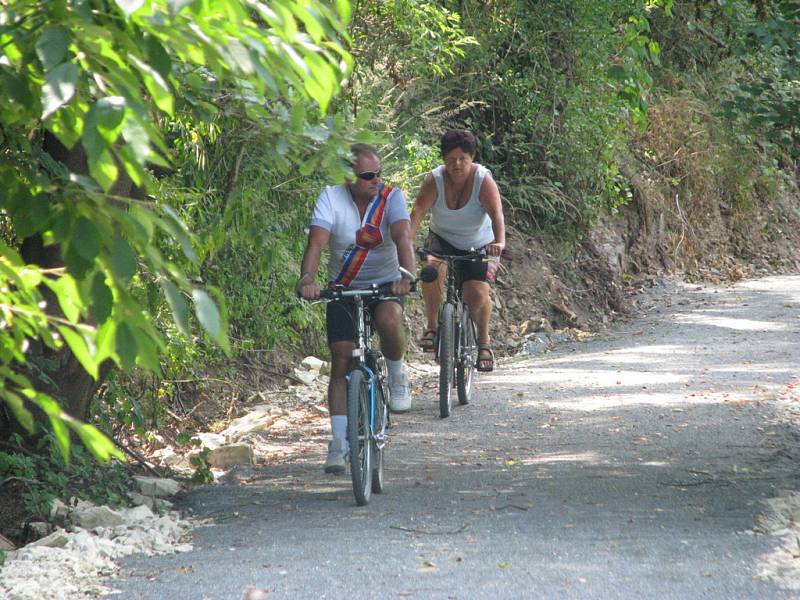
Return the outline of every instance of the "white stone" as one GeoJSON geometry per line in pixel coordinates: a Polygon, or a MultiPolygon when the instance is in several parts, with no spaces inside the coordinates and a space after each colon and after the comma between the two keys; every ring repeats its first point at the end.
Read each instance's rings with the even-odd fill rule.
{"type": "Polygon", "coordinates": [[[120,513],[106,506],[93,506],[86,508],[77,508],[71,512],[70,517],[71,521],[75,524],[86,529],[93,529],[97,527],[113,527],[124,523],[124,518],[120,513]]]}
{"type": "Polygon", "coordinates": [[[211,451],[208,456],[208,461],[211,467],[221,469],[228,469],[234,466],[248,464],[252,464],[253,460],[253,451],[251,446],[247,444],[241,443],[239,444],[230,444],[211,451]]]}
{"type": "Polygon", "coordinates": [[[69,512],[69,507],[60,500],[61,499],[56,498],[52,502],[50,510],[50,519],[58,519],[66,517],[69,512]]]}
{"type": "Polygon", "coordinates": [[[129,492],[128,495],[132,504],[136,506],[145,506],[149,508],[152,508],[154,504],[153,498],[149,496],[145,496],[139,493],[135,492],[129,492]]]}
{"type": "Polygon", "coordinates": [[[153,518],[154,514],[150,508],[144,504],[130,509],[126,509],[123,513],[126,524],[131,525],[135,525],[153,518]]]}
{"type": "Polygon", "coordinates": [[[173,503],[167,500],[163,499],[155,499],[154,503],[154,507],[153,507],[155,511],[162,514],[172,509],[173,503]]]}
{"type": "Polygon", "coordinates": [[[326,362],[316,357],[312,356],[307,356],[301,361],[301,365],[307,370],[310,370],[320,372],[326,364],[326,362]]]}
{"type": "Polygon", "coordinates": [[[261,404],[245,415],[232,421],[228,427],[220,433],[226,437],[229,441],[235,441],[248,433],[255,431],[262,431],[267,429],[271,426],[275,419],[275,415],[270,414],[270,407],[261,404]]]}
{"type": "Polygon", "coordinates": [[[45,537],[28,544],[28,547],[45,547],[62,548],[66,545],[70,538],[66,531],[63,529],[59,528],[49,535],[45,537]]]}
{"type": "Polygon", "coordinates": [[[134,476],[134,479],[139,487],[142,494],[147,496],[162,497],[170,497],[178,493],[182,489],[179,483],[171,479],[140,476],[134,476]]]}
{"type": "Polygon", "coordinates": [[[194,437],[199,439],[203,446],[212,450],[224,445],[227,441],[225,436],[220,434],[203,432],[205,433],[196,433],[194,437]]]}
{"type": "Polygon", "coordinates": [[[303,370],[298,368],[294,368],[293,373],[294,377],[299,380],[306,385],[310,385],[314,382],[317,377],[319,373],[318,371],[308,370],[303,370]]]}

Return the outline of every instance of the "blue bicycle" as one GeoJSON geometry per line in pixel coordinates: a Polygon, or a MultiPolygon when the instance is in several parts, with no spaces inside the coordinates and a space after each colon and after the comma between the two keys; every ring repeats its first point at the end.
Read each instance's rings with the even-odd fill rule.
{"type": "Polygon", "coordinates": [[[341,286],[321,291],[321,298],[328,301],[349,302],[354,303],[357,334],[356,346],[353,351],[354,365],[347,375],[347,437],[353,489],[357,505],[362,506],[369,502],[372,492],[382,493],[384,489],[384,449],[388,441],[389,415],[388,405],[390,392],[385,358],[379,350],[372,347],[372,315],[365,305],[365,300],[380,300],[394,298],[390,284],[363,289],[351,289],[341,286]]]}

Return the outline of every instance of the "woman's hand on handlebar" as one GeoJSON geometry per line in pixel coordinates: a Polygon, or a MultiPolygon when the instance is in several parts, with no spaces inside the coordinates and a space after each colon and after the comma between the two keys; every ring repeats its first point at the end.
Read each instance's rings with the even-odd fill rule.
{"type": "Polygon", "coordinates": [[[485,247],[487,252],[489,256],[500,256],[502,253],[505,246],[505,242],[498,242],[494,241],[485,247]]]}

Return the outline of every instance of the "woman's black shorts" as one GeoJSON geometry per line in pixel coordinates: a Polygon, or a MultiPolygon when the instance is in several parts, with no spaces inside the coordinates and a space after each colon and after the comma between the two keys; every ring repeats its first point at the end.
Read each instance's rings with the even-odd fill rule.
{"type": "MultiPolygon", "coordinates": [[[[460,274],[461,282],[470,280],[488,282],[493,282],[498,262],[494,261],[485,262],[459,261],[455,263],[456,269],[460,274]]],[[[448,242],[433,232],[429,232],[428,236],[425,243],[425,248],[442,255],[450,255],[463,256],[471,252],[458,249],[453,246],[448,242]]]]}

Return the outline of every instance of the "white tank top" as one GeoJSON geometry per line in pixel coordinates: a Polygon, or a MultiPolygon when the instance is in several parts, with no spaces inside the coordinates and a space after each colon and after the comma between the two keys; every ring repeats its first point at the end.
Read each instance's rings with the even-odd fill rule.
{"type": "Polygon", "coordinates": [[[438,167],[431,172],[436,183],[437,195],[435,202],[431,209],[431,219],[430,230],[458,249],[467,251],[473,248],[480,249],[495,240],[491,220],[479,200],[480,190],[485,177],[491,172],[483,166],[476,163],[476,171],[470,196],[466,204],[460,209],[452,210],[447,207],[445,199],[445,173],[443,165],[438,167]]]}

